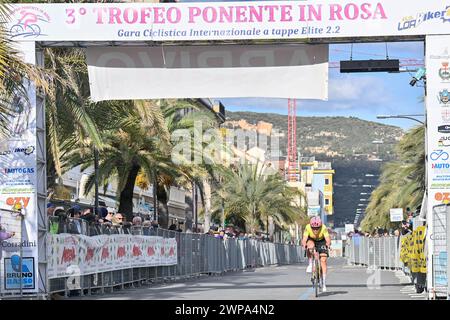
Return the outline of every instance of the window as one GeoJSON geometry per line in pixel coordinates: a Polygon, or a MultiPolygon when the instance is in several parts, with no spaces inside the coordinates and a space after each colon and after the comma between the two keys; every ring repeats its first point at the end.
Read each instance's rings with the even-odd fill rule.
{"type": "Polygon", "coordinates": [[[331,179],[327,178],[325,180],[325,185],[329,185],[330,184],[330,180],[331,179]]]}
{"type": "Polygon", "coordinates": [[[325,205],[329,205],[330,201],[329,199],[325,199],[325,205]]]}

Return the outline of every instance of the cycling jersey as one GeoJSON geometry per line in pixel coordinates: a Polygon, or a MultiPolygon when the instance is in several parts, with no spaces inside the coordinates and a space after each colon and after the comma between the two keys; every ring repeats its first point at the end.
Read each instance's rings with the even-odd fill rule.
{"type": "Polygon", "coordinates": [[[319,241],[324,239],[325,237],[329,237],[329,234],[327,229],[325,225],[323,224],[317,236],[314,233],[309,223],[306,227],[303,235],[308,237],[315,241],[319,241]]]}

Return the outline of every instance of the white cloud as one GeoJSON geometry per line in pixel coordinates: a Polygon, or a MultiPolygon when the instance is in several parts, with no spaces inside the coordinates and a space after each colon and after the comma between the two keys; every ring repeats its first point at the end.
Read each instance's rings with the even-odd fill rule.
{"type": "MultiPolygon", "coordinates": [[[[311,100],[299,100],[297,104],[300,110],[321,112],[328,111],[335,111],[350,110],[370,107],[373,108],[384,106],[389,103],[393,99],[389,93],[385,83],[382,79],[368,76],[342,75],[329,78],[329,101],[311,100]]],[[[287,99],[251,98],[220,99],[226,106],[243,107],[247,110],[273,110],[279,109],[285,111],[287,110],[287,99]]]]}

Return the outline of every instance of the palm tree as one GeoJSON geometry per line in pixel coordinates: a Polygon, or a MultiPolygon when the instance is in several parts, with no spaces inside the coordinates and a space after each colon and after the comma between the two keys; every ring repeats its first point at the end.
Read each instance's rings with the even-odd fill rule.
{"type": "MultiPolygon", "coordinates": [[[[127,101],[125,102],[117,102],[116,108],[110,109],[111,104],[97,105],[97,110],[92,112],[92,117],[95,123],[106,123],[101,131],[103,147],[99,155],[99,162],[98,179],[105,186],[109,184],[114,176],[117,180],[119,211],[130,217],[132,216],[132,199],[137,176],[141,170],[146,174],[150,181],[152,173],[155,169],[162,172],[174,173],[170,160],[170,136],[164,122],[164,118],[160,109],[154,102],[144,101],[127,101]],[[110,113],[109,117],[103,113],[110,113]]],[[[82,170],[92,166],[94,161],[94,155],[92,151],[92,141],[88,139],[75,141],[75,137],[64,146],[64,150],[69,150],[63,158],[65,168],[80,166],[82,170]]],[[[89,176],[86,186],[86,194],[94,185],[94,173],[89,176]]]]}
{"type": "Polygon", "coordinates": [[[389,212],[390,208],[416,207],[420,205],[425,191],[425,149],[424,145],[425,141],[425,126],[420,126],[410,130],[402,139],[399,143],[396,149],[398,160],[387,163],[382,169],[379,185],[372,194],[367,208],[365,217],[361,223],[362,230],[369,232],[372,231],[378,226],[385,228],[395,227],[390,221],[389,212]]]}
{"type": "Polygon", "coordinates": [[[298,193],[288,187],[285,182],[279,174],[265,175],[263,170],[260,165],[240,164],[235,169],[231,168],[223,169],[222,175],[223,179],[223,184],[219,191],[215,191],[216,203],[223,203],[225,218],[245,222],[245,229],[253,234],[265,224],[268,229],[267,217],[272,217],[275,223],[281,226],[291,223],[304,215],[304,210],[292,204],[298,193]]]}
{"type": "Polygon", "coordinates": [[[182,156],[174,153],[171,158],[178,163],[177,168],[180,175],[170,183],[182,186],[192,191],[192,199],[194,202],[194,189],[198,189],[202,205],[204,209],[203,214],[205,222],[205,228],[209,230],[209,224],[211,215],[210,192],[208,192],[211,186],[217,185],[217,168],[220,160],[204,151],[208,149],[208,142],[204,141],[205,133],[216,136],[214,137],[220,141],[214,141],[223,151],[227,151],[217,129],[217,123],[211,112],[207,111],[203,111],[190,100],[164,100],[161,107],[165,116],[167,126],[172,135],[177,132],[182,133],[185,137],[189,137],[188,141],[190,154],[182,156]],[[194,139],[196,136],[203,137],[200,143],[194,139]],[[187,109],[192,109],[192,112],[182,115],[187,109]],[[186,160],[186,156],[190,158],[186,160]]]}
{"type": "Polygon", "coordinates": [[[9,123],[11,118],[16,114],[15,106],[20,99],[28,102],[27,91],[25,83],[25,79],[29,79],[33,81],[35,85],[43,90],[47,93],[48,91],[47,80],[43,71],[39,68],[25,63],[22,58],[19,52],[15,47],[5,27],[9,19],[9,15],[10,11],[9,6],[0,0],[0,138],[4,138],[8,136],[10,131],[9,123]]]}
{"type": "MultiPolygon", "coordinates": [[[[178,111],[188,108],[195,109],[196,107],[180,101],[173,101],[160,103],[156,101],[116,101],[115,104],[99,104],[92,108],[88,108],[88,114],[99,128],[102,138],[103,148],[100,153],[99,162],[98,179],[104,186],[111,182],[113,178],[117,180],[119,211],[131,218],[133,206],[132,202],[134,189],[138,175],[145,176],[146,180],[154,186],[153,195],[154,199],[166,200],[170,185],[178,185],[177,177],[183,176],[189,178],[193,173],[193,166],[178,165],[173,162],[171,135],[176,129],[194,130],[193,122],[198,121],[208,123],[209,116],[200,112],[193,112],[183,115],[178,111]]],[[[92,141],[88,139],[80,139],[75,135],[64,144],[63,167],[69,169],[79,165],[83,171],[93,165],[94,157],[92,150],[92,141]]],[[[88,193],[94,185],[95,174],[91,174],[86,185],[86,193],[88,193]]],[[[164,206],[166,201],[162,201],[164,206]]]]}
{"type": "Polygon", "coordinates": [[[50,90],[46,100],[46,110],[48,167],[49,187],[53,184],[56,177],[61,177],[63,170],[61,160],[64,156],[65,150],[70,150],[80,141],[90,140],[97,149],[102,149],[102,141],[99,131],[101,126],[111,124],[106,119],[114,122],[111,116],[115,113],[108,110],[120,108],[117,102],[111,102],[91,103],[90,97],[89,83],[84,53],[81,49],[47,48],[44,50],[45,60],[45,67],[55,75],[49,82],[50,90]],[[103,121],[95,121],[95,115],[100,116],[103,121]]]}

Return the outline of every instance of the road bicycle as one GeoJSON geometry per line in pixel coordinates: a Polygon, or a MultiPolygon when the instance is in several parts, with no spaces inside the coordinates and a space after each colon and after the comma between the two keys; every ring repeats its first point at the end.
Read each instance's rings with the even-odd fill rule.
{"type": "Polygon", "coordinates": [[[312,254],[313,258],[312,263],[312,269],[311,280],[314,292],[315,292],[315,297],[317,298],[319,294],[319,288],[321,288],[322,280],[322,271],[319,254],[316,249],[315,246],[312,250],[312,254]]]}
{"type": "MultiPolygon", "coordinates": [[[[313,258],[312,263],[312,270],[311,279],[313,291],[315,292],[315,297],[317,298],[319,294],[319,289],[321,288],[322,280],[322,271],[319,254],[315,247],[313,247],[310,251],[313,258]]],[[[306,248],[305,253],[305,257],[306,255],[306,251],[310,249],[306,248]]]]}

